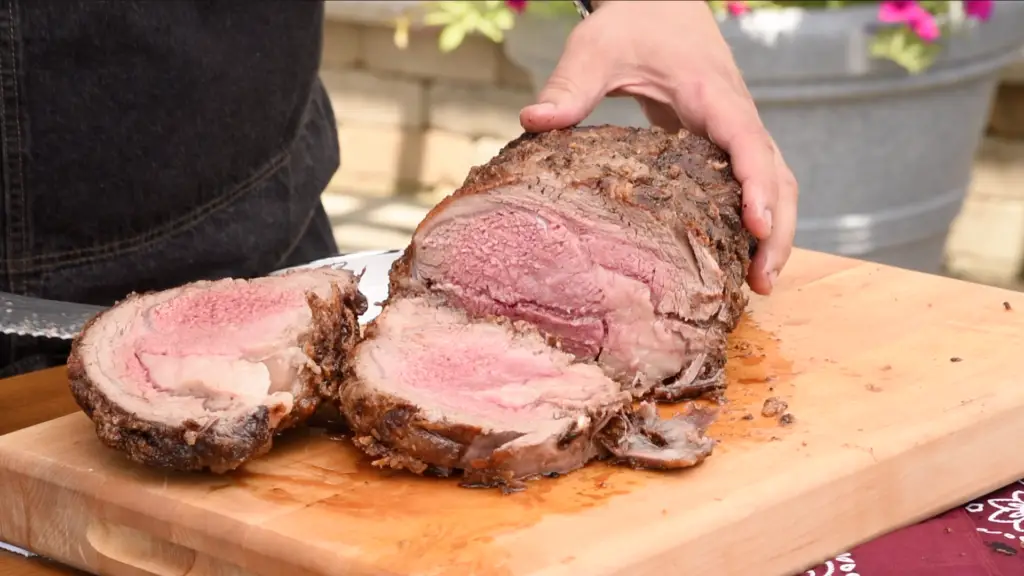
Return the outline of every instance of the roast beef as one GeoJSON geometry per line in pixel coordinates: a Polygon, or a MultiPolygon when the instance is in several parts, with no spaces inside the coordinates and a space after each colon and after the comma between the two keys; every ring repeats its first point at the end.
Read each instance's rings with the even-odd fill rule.
{"type": "Polygon", "coordinates": [[[197,282],[166,291],[133,295],[92,319],[74,341],[68,364],[72,392],[77,402],[94,423],[99,440],[140,463],[167,469],[228,471],[270,450],[275,433],[305,421],[316,409],[324,396],[334,396],[347,359],[359,336],[358,316],[367,310],[367,301],[357,289],[357,279],[351,272],[322,268],[251,280],[230,279],[197,282]]]}
{"type": "Polygon", "coordinates": [[[339,396],[340,410],[352,428],[356,445],[375,458],[375,465],[443,475],[461,472],[467,484],[515,487],[526,477],[569,472],[594,458],[607,457],[639,468],[686,468],[706,459],[714,444],[705,434],[714,414],[692,406],[674,418],[660,419],[650,401],[632,405],[637,397],[680,401],[722,387],[726,336],[735,327],[747,301],[742,291],[752,239],[741,224],[741,191],[724,152],[705,139],[689,134],[605,126],[563,130],[517,138],[485,165],[472,170],[461,188],[431,211],[416,229],[412,242],[391,269],[389,297],[355,351],[339,396]]]}
{"type": "Polygon", "coordinates": [[[561,474],[577,469],[593,458],[610,456],[634,466],[654,468],[682,468],[696,464],[710,454],[713,442],[703,434],[710,417],[701,411],[691,411],[667,421],[658,420],[651,404],[632,409],[632,396],[594,364],[577,362],[573,356],[549,345],[548,339],[527,323],[500,318],[474,319],[459,310],[447,307],[434,296],[391,298],[381,313],[365,330],[365,339],[356,347],[340,397],[340,407],[354,433],[354,443],[374,458],[375,465],[445,476],[461,471],[464,484],[519,489],[522,479],[544,474],[561,474]]]}
{"type": "Polygon", "coordinates": [[[472,170],[462,186],[430,212],[415,231],[411,244],[391,270],[391,296],[427,293],[442,294],[446,302],[479,318],[493,315],[530,322],[580,360],[596,360],[606,374],[630,389],[636,396],[674,402],[723,387],[726,336],[736,325],[747,300],[742,290],[753,239],[741,223],[741,189],[732,172],[728,156],[707,139],[685,132],[675,134],[649,129],[602,126],[525,135],[510,143],[491,161],[472,170]]]}

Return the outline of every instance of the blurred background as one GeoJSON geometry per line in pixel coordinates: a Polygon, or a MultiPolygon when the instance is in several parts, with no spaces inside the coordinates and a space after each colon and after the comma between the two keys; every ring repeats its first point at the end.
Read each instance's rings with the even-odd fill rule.
{"type": "MultiPolygon", "coordinates": [[[[722,26],[765,121],[801,182],[799,246],[1024,290],[1024,2],[933,2],[989,11],[983,14],[936,14],[940,22],[965,21],[964,30],[943,38],[941,52],[925,42],[923,51],[878,27],[881,3],[866,2],[825,11],[823,2],[716,2],[722,26]],[[785,9],[787,4],[811,5],[810,9],[785,9]]],[[[338,123],[342,164],[323,199],[342,252],[404,247],[426,211],[460,184],[471,166],[485,162],[519,133],[518,114],[553,68],[567,33],[578,20],[570,2],[550,2],[544,11],[503,2],[344,2],[328,2],[321,76],[331,96],[338,123]],[[450,23],[463,15],[436,16],[439,11],[459,12],[456,5],[475,5],[501,26],[500,34],[418,26],[426,10],[428,21],[450,23]]],[[[609,99],[587,122],[644,125],[643,117],[631,99],[609,99]]]]}

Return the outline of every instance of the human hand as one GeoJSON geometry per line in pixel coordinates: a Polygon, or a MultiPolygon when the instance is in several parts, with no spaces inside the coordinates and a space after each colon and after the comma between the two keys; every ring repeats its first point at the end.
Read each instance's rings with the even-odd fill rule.
{"type": "Polygon", "coordinates": [[[672,132],[684,128],[707,136],[731,155],[733,172],[743,188],[743,223],[760,242],[747,276],[748,285],[759,294],[770,294],[777,276],[790,256],[796,228],[798,184],[760,119],[755,106],[709,7],[703,1],[669,1],[607,0],[573,30],[558,65],[538,97],[538,103],[522,109],[519,120],[526,131],[537,132],[569,127],[585,119],[606,95],[629,95],[637,99],[650,122],[672,132]]]}

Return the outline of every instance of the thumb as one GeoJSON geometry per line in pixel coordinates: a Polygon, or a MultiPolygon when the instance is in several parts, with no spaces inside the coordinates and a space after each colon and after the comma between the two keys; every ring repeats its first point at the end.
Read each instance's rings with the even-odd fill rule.
{"type": "Polygon", "coordinates": [[[576,32],[581,31],[578,27],[570,36],[561,59],[538,96],[538,102],[523,109],[520,113],[520,123],[527,132],[539,132],[570,127],[585,119],[595,108],[606,94],[610,76],[609,60],[600,56],[595,46],[583,40],[576,32]]]}

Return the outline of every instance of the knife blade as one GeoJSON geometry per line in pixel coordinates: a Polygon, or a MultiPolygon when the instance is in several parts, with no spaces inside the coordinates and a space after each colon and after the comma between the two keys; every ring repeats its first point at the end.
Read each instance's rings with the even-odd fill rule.
{"type": "MultiPolygon", "coordinates": [[[[0,334],[11,334],[62,339],[69,340],[74,338],[91,318],[107,308],[101,306],[23,296],[0,291],[0,334]]],[[[349,259],[365,260],[371,257],[392,255],[402,251],[393,249],[360,252],[326,258],[305,264],[272,272],[272,276],[297,268],[305,268],[323,266],[344,266],[349,259]]]]}
{"type": "Polygon", "coordinates": [[[0,333],[71,340],[79,333],[87,321],[106,308],[101,306],[44,299],[0,292],[0,333]]]}

